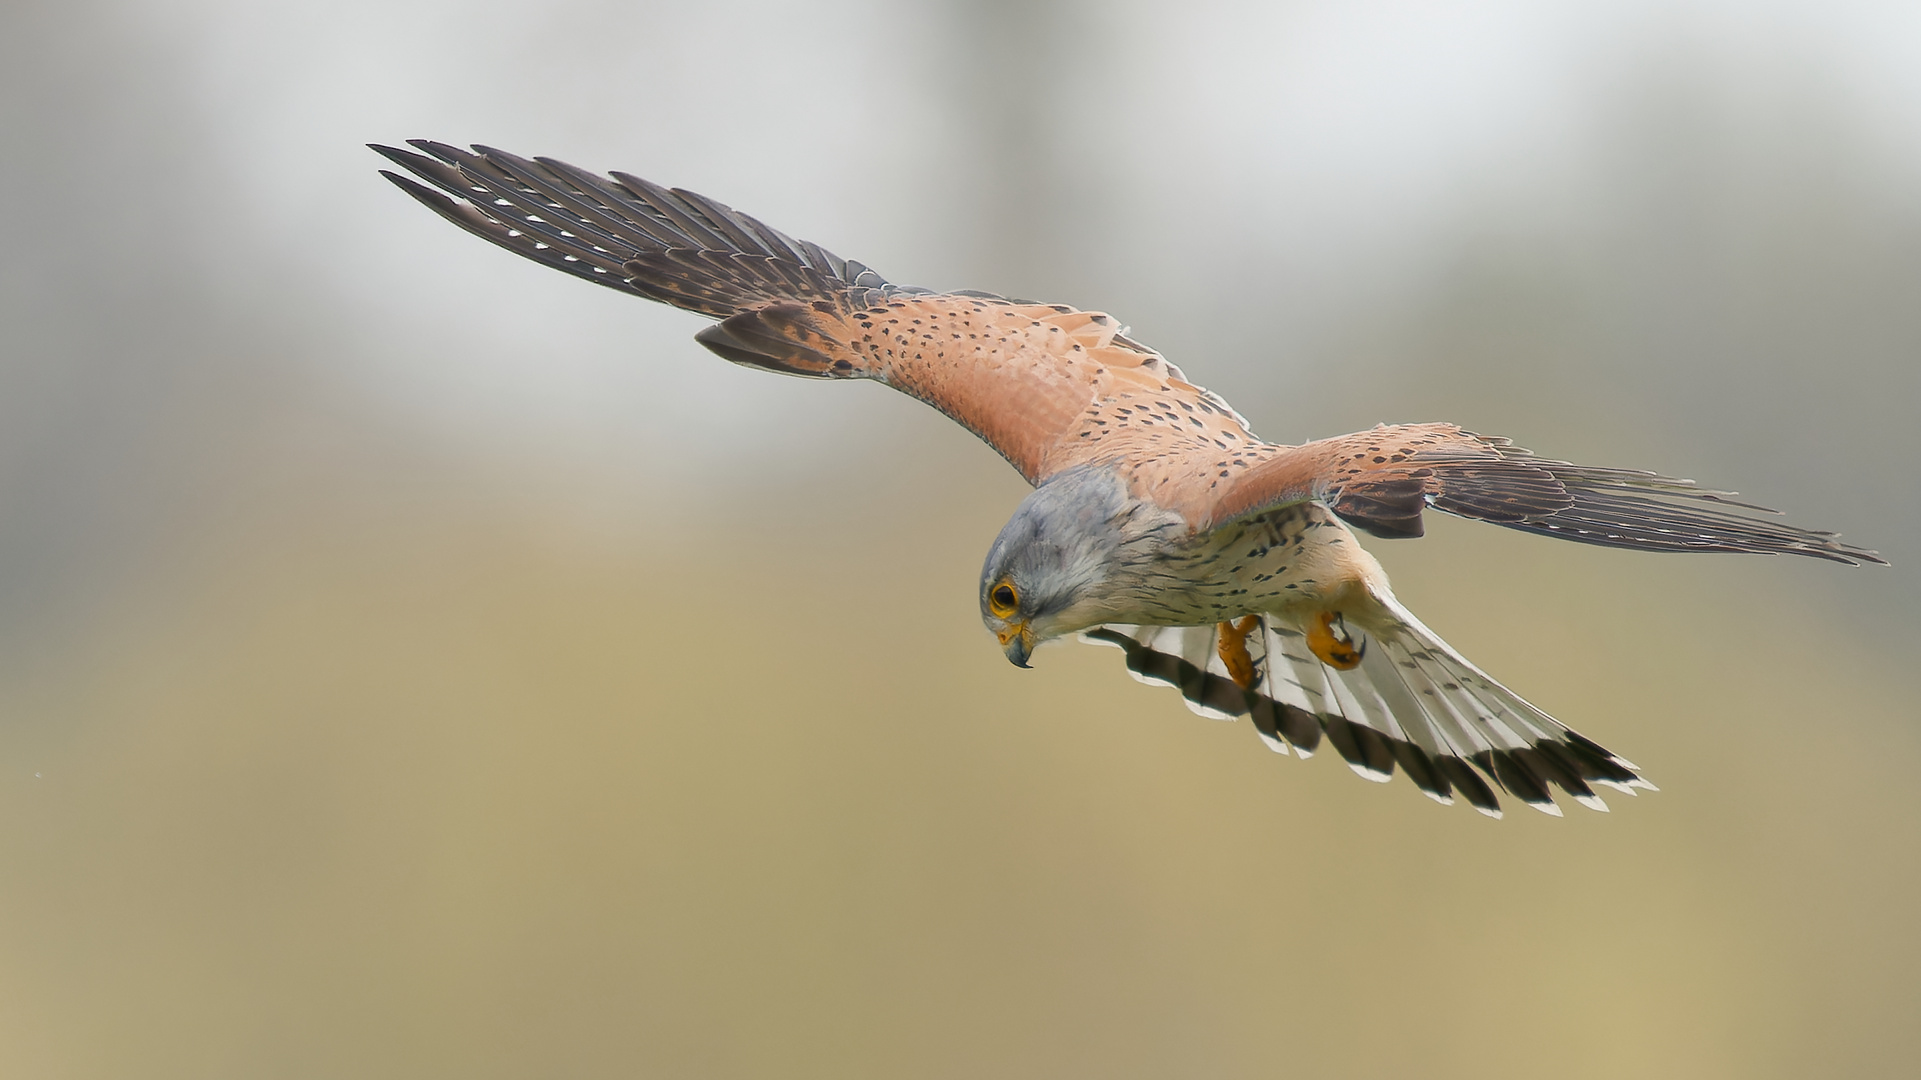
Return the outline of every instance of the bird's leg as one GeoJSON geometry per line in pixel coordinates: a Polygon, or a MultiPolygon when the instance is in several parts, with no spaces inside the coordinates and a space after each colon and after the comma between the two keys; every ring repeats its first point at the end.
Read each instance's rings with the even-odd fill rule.
{"type": "Polygon", "coordinates": [[[1255,679],[1255,667],[1246,645],[1246,638],[1260,623],[1258,615],[1248,615],[1236,622],[1222,621],[1218,627],[1217,651],[1233,681],[1243,689],[1251,689],[1255,679]]]}
{"type": "Polygon", "coordinates": [[[1345,627],[1342,615],[1338,612],[1324,612],[1317,614],[1306,636],[1309,648],[1321,661],[1339,670],[1351,670],[1361,663],[1365,649],[1365,641],[1357,645],[1345,627]]]}

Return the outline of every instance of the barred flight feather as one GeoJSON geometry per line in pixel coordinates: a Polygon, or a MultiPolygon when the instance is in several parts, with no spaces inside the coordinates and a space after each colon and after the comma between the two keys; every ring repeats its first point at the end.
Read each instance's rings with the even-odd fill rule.
{"type": "Polygon", "coordinates": [[[508,250],[598,284],[723,319],[761,304],[782,300],[819,299],[843,307],[861,306],[891,295],[924,293],[919,289],[892,285],[861,263],[840,258],[814,244],[795,240],[744,213],[693,192],[667,188],[624,173],[613,173],[610,180],[551,158],[525,159],[490,147],[476,146],[472,152],[430,140],[409,140],[421,154],[378,145],[372,148],[433,187],[387,171],[383,175],[452,223],[508,250]]]}
{"type": "Polygon", "coordinates": [[[1385,604],[1395,623],[1391,632],[1365,636],[1362,663],[1346,671],[1327,666],[1314,656],[1299,629],[1270,614],[1245,641],[1257,675],[1250,689],[1237,685],[1220,653],[1218,626],[1184,627],[1105,625],[1081,633],[1082,640],[1122,648],[1129,672],[1142,681],[1177,688],[1191,711],[1214,718],[1249,716],[1264,743],[1278,753],[1310,757],[1324,739],[1359,776],[1384,783],[1399,769],[1430,799],[1451,805],[1456,794],[1485,815],[1501,817],[1497,788],[1544,813],[1560,816],[1553,788],[1592,810],[1608,810],[1593,788],[1602,785],[1631,795],[1639,788],[1654,789],[1631,764],[1564,726],[1479,670],[1394,601],[1385,604]]]}

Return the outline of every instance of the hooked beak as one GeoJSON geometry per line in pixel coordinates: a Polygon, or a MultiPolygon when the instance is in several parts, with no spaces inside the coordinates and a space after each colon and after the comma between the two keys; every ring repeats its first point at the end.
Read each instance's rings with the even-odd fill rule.
{"type": "Polygon", "coordinates": [[[1033,634],[1026,620],[1010,625],[996,635],[1009,661],[1018,667],[1029,668],[1028,660],[1034,646],[1033,634]]]}

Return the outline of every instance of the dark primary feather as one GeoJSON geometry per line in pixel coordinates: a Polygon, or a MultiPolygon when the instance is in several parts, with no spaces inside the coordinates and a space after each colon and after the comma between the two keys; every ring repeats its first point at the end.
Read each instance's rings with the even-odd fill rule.
{"type": "Polygon", "coordinates": [[[769,302],[822,299],[844,308],[864,306],[879,295],[919,291],[892,286],[871,269],[784,234],[714,200],[615,172],[612,181],[548,158],[530,160],[480,145],[470,152],[439,142],[410,140],[422,154],[373,144],[372,148],[427,184],[383,170],[398,187],[461,228],[522,256],[607,287],[669,303],[719,320],[769,302]]]}
{"type": "Polygon", "coordinates": [[[1661,552],[1728,552],[1801,555],[1849,564],[1885,562],[1876,552],[1840,542],[1836,533],[1802,528],[1737,512],[1778,514],[1770,508],[1733,500],[1732,493],[1697,488],[1692,482],[1643,471],[1586,466],[1539,457],[1502,439],[1459,432],[1460,439],[1418,450],[1390,468],[1367,471],[1326,484],[1320,495],[1339,516],[1376,535],[1391,538],[1421,536],[1420,514],[1428,507],[1514,529],[1602,546],[1661,552]]]}

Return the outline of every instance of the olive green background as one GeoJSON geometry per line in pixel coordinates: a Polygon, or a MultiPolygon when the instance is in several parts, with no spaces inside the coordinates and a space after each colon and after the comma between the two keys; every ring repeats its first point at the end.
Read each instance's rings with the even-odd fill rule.
{"type": "Polygon", "coordinates": [[[1921,22],[1878,5],[833,3],[28,3],[0,17],[0,1066],[4,1076],[1897,1077],[1921,1055],[1921,626],[1921,450],[1921,22]],[[699,320],[578,283],[464,237],[384,185],[363,143],[419,136],[491,143],[697,188],[909,283],[990,289],[1110,310],[1280,441],[1389,421],[1451,419],[1557,456],[1695,475],[1882,550],[1893,568],[1609,552],[1443,519],[1422,542],[1372,542],[1407,603],[1485,669],[1646,770],[1663,791],[1557,821],[1517,808],[1501,823],[1355,778],[1331,755],[1293,762],[1127,678],[1114,651],[1062,645],[1013,670],[977,623],[977,562],[1024,486],[965,431],[884,388],[782,380],[722,364],[688,340],[699,320]]]}

